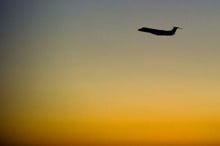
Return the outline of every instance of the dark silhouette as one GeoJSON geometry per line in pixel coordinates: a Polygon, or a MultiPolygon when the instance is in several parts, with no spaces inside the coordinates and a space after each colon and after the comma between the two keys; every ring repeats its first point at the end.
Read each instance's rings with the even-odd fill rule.
{"type": "Polygon", "coordinates": [[[159,35],[168,36],[174,35],[177,29],[182,29],[182,28],[174,26],[172,30],[162,30],[150,28],[143,27],[137,30],[143,32],[151,33],[155,35],[159,35]]]}

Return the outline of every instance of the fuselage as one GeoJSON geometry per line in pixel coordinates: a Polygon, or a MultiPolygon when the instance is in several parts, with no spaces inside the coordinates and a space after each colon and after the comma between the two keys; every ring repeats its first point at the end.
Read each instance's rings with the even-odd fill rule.
{"type": "Polygon", "coordinates": [[[162,30],[150,28],[145,27],[141,27],[143,28],[138,29],[138,31],[151,33],[155,35],[164,35],[169,36],[170,35],[174,35],[176,31],[178,28],[179,27],[173,27],[173,29],[171,30],[162,30]]]}

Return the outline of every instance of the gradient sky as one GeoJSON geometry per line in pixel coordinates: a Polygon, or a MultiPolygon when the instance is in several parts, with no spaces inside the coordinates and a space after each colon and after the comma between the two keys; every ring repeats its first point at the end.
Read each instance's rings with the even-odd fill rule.
{"type": "Polygon", "coordinates": [[[75,0],[71,1],[27,0],[1,0],[2,21],[1,70],[3,97],[1,96],[4,121],[4,134],[9,141],[29,141],[33,142],[46,141],[102,141],[173,142],[220,142],[220,47],[220,8],[220,0],[214,0],[114,0],[75,0]],[[169,37],[160,37],[136,31],[143,26],[164,29],[170,29],[174,26],[181,26],[183,30],[178,30],[175,36],[169,37]]]}

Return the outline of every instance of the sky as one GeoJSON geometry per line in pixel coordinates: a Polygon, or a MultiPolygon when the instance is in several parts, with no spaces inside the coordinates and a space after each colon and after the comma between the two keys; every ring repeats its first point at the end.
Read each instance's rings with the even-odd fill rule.
{"type": "Polygon", "coordinates": [[[220,48],[220,26],[220,1],[216,0],[135,0],[75,0],[69,1],[17,0],[1,0],[1,56],[0,60],[1,78],[1,107],[4,127],[3,132],[6,142],[19,143],[85,143],[89,142],[98,143],[130,142],[139,143],[184,143],[189,144],[196,143],[220,143],[220,91],[220,48]],[[174,26],[183,27],[172,37],[160,37],[137,31],[140,27],[150,27],[169,30],[174,26]]]}

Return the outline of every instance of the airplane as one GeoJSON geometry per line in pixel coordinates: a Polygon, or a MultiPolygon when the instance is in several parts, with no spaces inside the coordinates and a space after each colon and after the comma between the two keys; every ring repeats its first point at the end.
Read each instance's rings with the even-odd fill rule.
{"type": "Polygon", "coordinates": [[[182,29],[182,28],[175,26],[174,26],[172,30],[163,30],[155,29],[151,28],[143,27],[137,30],[139,31],[149,33],[156,35],[163,36],[171,36],[175,34],[177,29],[182,29]]]}

